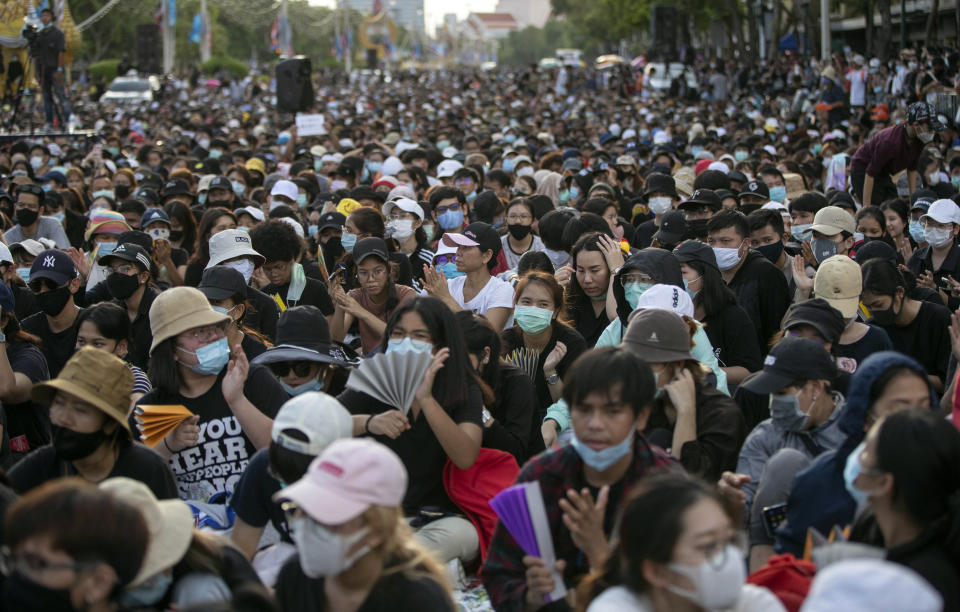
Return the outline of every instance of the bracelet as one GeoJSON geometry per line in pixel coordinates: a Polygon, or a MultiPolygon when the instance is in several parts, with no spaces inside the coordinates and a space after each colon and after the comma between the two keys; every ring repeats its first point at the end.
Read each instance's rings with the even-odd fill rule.
{"type": "Polygon", "coordinates": [[[164,445],[171,454],[174,454],[178,451],[175,451],[170,447],[165,438],[163,438],[163,443],[164,445]]]}
{"type": "Polygon", "coordinates": [[[371,421],[376,415],[370,415],[365,423],[364,429],[366,434],[367,433],[373,435],[374,435],[369,429],[369,424],[371,421]]]}

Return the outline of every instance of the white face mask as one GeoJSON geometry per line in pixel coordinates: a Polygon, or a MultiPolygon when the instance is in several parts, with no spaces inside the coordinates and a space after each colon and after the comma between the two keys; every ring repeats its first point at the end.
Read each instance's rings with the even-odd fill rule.
{"type": "MultiPolygon", "coordinates": [[[[927,184],[933,186],[939,184],[940,180],[940,175],[939,171],[935,171],[935,172],[927,176],[927,184]]],[[[933,134],[931,133],[922,133],[918,135],[923,142],[930,142],[927,140],[923,140],[923,136],[927,134],[933,134]]]]}
{"type": "Polygon", "coordinates": [[[169,240],[170,230],[165,228],[155,228],[147,231],[147,233],[155,240],[169,240]]]}
{"type": "Polygon", "coordinates": [[[242,274],[246,283],[249,284],[251,278],[255,268],[253,262],[248,259],[243,259],[241,260],[226,262],[222,264],[236,270],[242,274]]]}
{"type": "Polygon", "coordinates": [[[717,261],[718,268],[722,271],[726,271],[734,267],[740,262],[739,247],[734,248],[712,247],[717,261]]]}
{"type": "Polygon", "coordinates": [[[410,238],[414,234],[413,221],[411,220],[392,220],[387,225],[388,234],[397,240],[403,242],[410,238]]]}
{"type": "Polygon", "coordinates": [[[695,586],[695,590],[689,590],[667,584],[666,589],[708,610],[728,609],[734,607],[741,595],[741,591],[746,579],[746,572],[741,551],[735,546],[728,544],[722,551],[718,552],[715,558],[707,560],[696,566],[689,566],[673,563],[667,565],[670,569],[688,577],[695,586]]]}
{"type": "Polygon", "coordinates": [[[535,172],[533,166],[525,166],[515,173],[518,176],[533,176],[535,172]]]}
{"type": "Polygon", "coordinates": [[[951,241],[953,237],[952,230],[945,228],[926,227],[924,230],[924,238],[933,248],[941,248],[947,246],[951,241]]]}
{"type": "Polygon", "coordinates": [[[932,141],[935,135],[934,132],[918,132],[917,136],[920,141],[926,144],[932,141]]]}
{"type": "Polygon", "coordinates": [[[351,555],[350,549],[370,532],[368,527],[348,536],[344,536],[334,533],[308,517],[302,516],[291,520],[292,533],[291,537],[296,545],[298,552],[301,568],[306,576],[313,578],[337,575],[351,568],[357,561],[372,549],[368,546],[363,546],[351,555]]]}
{"type": "Polygon", "coordinates": [[[667,196],[663,196],[659,197],[651,197],[648,201],[649,209],[656,215],[662,215],[668,212],[672,209],[672,199],[667,196]]]}

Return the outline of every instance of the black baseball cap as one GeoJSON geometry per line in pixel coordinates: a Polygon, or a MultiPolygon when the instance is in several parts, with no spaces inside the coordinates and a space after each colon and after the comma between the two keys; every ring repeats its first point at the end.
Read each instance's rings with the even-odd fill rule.
{"type": "Polygon", "coordinates": [[[482,222],[475,222],[467,226],[462,233],[445,233],[442,238],[444,244],[451,247],[462,246],[474,246],[479,247],[482,251],[491,250],[495,257],[500,251],[502,246],[498,232],[492,228],[489,224],[482,222]]]}
{"type": "Polygon", "coordinates": [[[679,204],[678,208],[682,209],[697,208],[703,206],[707,206],[716,211],[722,209],[722,202],[719,196],[713,190],[707,189],[698,189],[693,193],[689,199],[679,204]]]}
{"type": "Polygon", "coordinates": [[[220,189],[225,190],[232,193],[233,189],[230,181],[227,177],[220,175],[222,176],[216,176],[212,179],[208,185],[208,192],[216,189],[220,189]]]}
{"type": "Polygon", "coordinates": [[[153,208],[148,208],[141,218],[140,227],[144,228],[155,222],[160,222],[165,223],[169,228],[170,224],[170,220],[168,215],[163,209],[153,208]]]}
{"type": "Polygon", "coordinates": [[[679,200],[679,196],[676,191],[675,179],[671,176],[655,172],[647,176],[644,188],[644,195],[648,197],[651,193],[658,192],[666,193],[679,200]]]}
{"type": "Polygon", "coordinates": [[[177,178],[175,178],[168,181],[164,186],[162,194],[162,198],[179,195],[187,195],[193,198],[193,195],[190,191],[189,186],[185,180],[177,178]]]}
{"type": "Polygon", "coordinates": [[[41,279],[48,279],[58,287],[62,286],[77,277],[77,271],[74,262],[66,252],[54,249],[49,249],[38,254],[32,263],[29,277],[31,285],[34,281],[41,279]]]}
{"type": "Polygon", "coordinates": [[[333,228],[342,229],[346,222],[346,218],[343,214],[336,212],[330,212],[321,216],[318,223],[318,232],[328,228],[333,228]]]}
{"type": "Polygon", "coordinates": [[[683,213],[675,210],[664,214],[658,231],[654,234],[654,238],[658,240],[661,245],[675,245],[681,242],[688,235],[689,227],[683,213]]]}
{"type": "Polygon", "coordinates": [[[377,256],[385,262],[389,262],[389,257],[386,244],[383,239],[376,237],[369,237],[357,241],[352,252],[352,257],[355,263],[359,264],[366,258],[370,256],[377,256]]]}
{"type": "Polygon", "coordinates": [[[160,200],[157,191],[149,187],[139,186],[134,192],[131,197],[142,202],[149,207],[154,207],[158,205],[160,200]]]}
{"type": "Polygon", "coordinates": [[[205,269],[197,288],[211,301],[220,301],[239,294],[245,299],[247,295],[247,286],[241,273],[233,268],[223,265],[218,265],[205,269]]]}
{"type": "Polygon", "coordinates": [[[814,328],[826,342],[833,344],[837,343],[845,328],[845,321],[841,312],[832,306],[824,298],[816,298],[792,305],[788,310],[782,325],[783,329],[787,330],[800,325],[808,325],[814,328]]]}
{"type": "Polygon", "coordinates": [[[149,271],[151,268],[151,259],[149,254],[141,246],[127,242],[118,245],[111,254],[100,257],[97,263],[103,266],[108,266],[111,259],[118,259],[138,264],[143,267],[144,271],[149,271]]]}
{"type": "Polygon", "coordinates": [[[769,200],[769,188],[763,181],[755,180],[750,180],[743,188],[740,193],[740,196],[748,195],[757,196],[769,200]]]}
{"type": "Polygon", "coordinates": [[[711,247],[702,242],[694,240],[690,240],[676,247],[673,252],[675,256],[680,263],[687,263],[693,261],[697,261],[711,266],[719,271],[715,253],[711,247]]]}
{"type": "Polygon", "coordinates": [[[750,391],[762,395],[775,394],[795,381],[814,380],[832,380],[836,375],[836,366],[831,356],[819,342],[807,338],[789,337],[784,339],[771,349],[764,362],[763,370],[747,378],[740,386],[750,391]]]}

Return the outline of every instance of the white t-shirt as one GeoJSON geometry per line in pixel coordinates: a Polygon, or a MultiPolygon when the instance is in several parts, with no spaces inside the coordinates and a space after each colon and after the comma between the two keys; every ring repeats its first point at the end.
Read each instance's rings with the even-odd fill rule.
{"type": "Polygon", "coordinates": [[[865,106],[865,88],[867,73],[866,69],[862,68],[851,72],[846,75],[846,79],[850,82],[850,106],[865,106]]]}
{"type": "MultiPolygon", "coordinates": [[[[491,308],[503,307],[512,310],[514,293],[512,285],[492,276],[480,292],[469,302],[465,302],[463,290],[467,277],[462,276],[448,280],[448,288],[453,298],[463,307],[477,314],[484,315],[491,308]]],[[[512,326],[512,313],[505,328],[512,326]]]]}
{"type": "MultiPolygon", "coordinates": [[[[506,258],[507,266],[511,269],[516,269],[520,259],[524,253],[518,254],[513,251],[509,245],[508,236],[504,234],[501,239],[502,250],[506,258]]],[[[546,248],[539,236],[534,235],[531,245],[527,252],[537,252],[542,251],[546,248]]]]}
{"type": "MultiPolygon", "coordinates": [[[[653,612],[654,608],[648,597],[643,594],[636,594],[623,586],[616,586],[605,590],[588,605],[587,612],[653,612]]],[[[745,584],[742,589],[740,599],[734,607],[727,609],[731,612],[785,612],[785,608],[776,596],[766,588],[749,584],[745,584]]]]}

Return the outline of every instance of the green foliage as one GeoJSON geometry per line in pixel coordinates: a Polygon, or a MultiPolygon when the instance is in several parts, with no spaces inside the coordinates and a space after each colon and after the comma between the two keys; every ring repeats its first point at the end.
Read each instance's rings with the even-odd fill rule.
{"type": "Polygon", "coordinates": [[[101,77],[108,81],[111,80],[117,76],[117,71],[120,60],[118,59],[106,59],[90,65],[89,69],[93,77],[101,77]]]}
{"type": "Polygon", "coordinates": [[[222,70],[226,70],[229,74],[235,78],[241,78],[247,75],[248,71],[247,65],[243,62],[227,56],[214,56],[209,60],[201,64],[201,68],[204,73],[208,75],[212,75],[222,70]]]}

